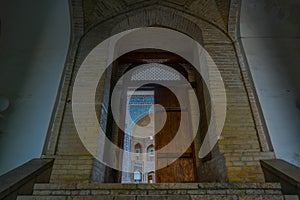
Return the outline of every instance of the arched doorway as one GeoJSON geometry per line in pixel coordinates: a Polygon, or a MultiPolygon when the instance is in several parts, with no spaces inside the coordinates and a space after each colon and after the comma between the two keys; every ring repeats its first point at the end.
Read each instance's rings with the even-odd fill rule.
{"type": "MultiPolygon", "coordinates": [[[[149,172],[153,172],[154,179],[152,179],[151,183],[168,182],[198,182],[201,180],[200,173],[201,160],[196,156],[207,128],[206,112],[203,88],[204,86],[201,78],[185,60],[175,54],[155,49],[147,49],[131,52],[120,57],[114,64],[111,71],[112,83],[113,87],[122,75],[130,72],[132,76],[128,76],[125,80],[127,82],[122,90],[122,95],[119,106],[120,112],[124,114],[119,123],[124,124],[128,129],[127,131],[132,134],[135,130],[136,126],[132,125],[127,121],[128,112],[133,118],[134,124],[142,125],[149,125],[149,110],[153,104],[160,104],[166,111],[167,118],[163,127],[161,130],[155,130],[158,125],[161,121],[158,115],[154,117],[154,123],[147,132],[151,132],[158,133],[151,137],[141,140],[130,135],[119,129],[115,122],[107,129],[111,139],[122,148],[127,151],[138,152],[148,152],[153,151],[153,156],[148,156],[144,157],[141,155],[130,158],[125,158],[119,155],[119,160],[122,160],[122,166],[125,166],[133,172],[138,169],[142,175],[141,183],[149,183],[149,172]],[[197,102],[200,106],[201,114],[200,128],[195,140],[185,152],[173,163],[174,159],[180,152],[176,152],[176,148],[168,152],[158,153],[156,151],[167,145],[174,137],[178,129],[181,116],[186,115],[188,120],[184,121],[184,130],[188,138],[191,130],[191,114],[190,110],[193,109],[193,104],[189,107],[181,108],[178,103],[177,98],[169,89],[160,85],[152,84],[148,84],[144,85],[138,89],[134,87],[134,82],[145,81],[149,79],[160,79],[169,83],[180,91],[180,95],[186,97],[186,101],[189,101],[189,92],[186,86],[179,78],[179,74],[186,78],[198,96],[197,102]],[[159,63],[171,67],[174,71],[165,71],[159,68],[159,63]],[[138,70],[132,70],[140,66],[145,64],[148,63],[146,67],[138,70]],[[160,168],[162,162],[166,167],[160,168]],[[134,89],[136,89],[134,96],[132,93],[134,89]]],[[[107,167],[106,172],[106,182],[134,183],[134,173],[129,173],[119,172],[107,167]]],[[[108,119],[112,119],[111,115],[108,119]]]]}

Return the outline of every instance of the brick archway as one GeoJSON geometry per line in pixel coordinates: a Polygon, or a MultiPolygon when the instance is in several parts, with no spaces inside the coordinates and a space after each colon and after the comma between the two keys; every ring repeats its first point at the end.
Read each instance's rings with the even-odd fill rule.
{"type": "MultiPolygon", "coordinates": [[[[259,159],[264,158],[273,157],[272,153],[262,154],[260,149],[259,140],[247,94],[232,41],[227,35],[226,31],[220,28],[213,23],[197,15],[182,11],[163,5],[151,5],[147,7],[139,7],[106,19],[97,24],[87,31],[85,29],[81,0],[72,0],[73,12],[73,41],[70,48],[67,64],[55,115],[53,119],[53,125],[50,130],[49,141],[45,148],[44,155],[57,158],[52,178],[52,182],[61,182],[68,181],[85,182],[89,181],[91,176],[93,159],[81,144],[72,121],[71,107],[68,103],[72,94],[72,84],[76,75],[76,72],[87,55],[96,45],[113,34],[125,30],[136,27],[158,25],[168,27],[184,33],[200,42],[212,56],[222,73],[226,88],[231,95],[228,97],[231,104],[229,108],[230,112],[229,119],[225,125],[223,139],[219,142],[220,150],[224,154],[226,161],[226,168],[229,181],[263,181],[263,177],[261,169],[259,165],[259,159]],[[79,168],[73,169],[70,163],[80,166],[79,168]],[[66,178],[61,176],[62,170],[67,173],[66,178]],[[243,120],[236,123],[236,115],[243,120]],[[80,160],[76,162],[78,156],[80,156],[80,160]],[[63,162],[66,158],[69,162],[63,162]],[[236,102],[238,96],[240,101],[236,102]],[[246,168],[250,172],[245,172],[246,168]]],[[[103,95],[98,95],[97,98],[101,99],[103,95]]],[[[99,165],[99,171],[103,166],[99,165]]]]}

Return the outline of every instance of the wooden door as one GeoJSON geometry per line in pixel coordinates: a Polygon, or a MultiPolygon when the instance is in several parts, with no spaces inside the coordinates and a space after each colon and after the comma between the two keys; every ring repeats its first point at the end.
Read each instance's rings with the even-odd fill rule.
{"type": "MultiPolygon", "coordinates": [[[[186,137],[191,137],[190,126],[189,114],[188,109],[184,108],[180,108],[179,103],[176,97],[170,90],[166,88],[161,87],[155,89],[155,103],[162,105],[165,109],[167,118],[164,126],[155,136],[156,164],[156,168],[161,168],[159,167],[166,164],[166,167],[159,169],[155,172],[155,176],[156,182],[160,183],[177,182],[195,182],[196,178],[196,173],[194,157],[194,152],[193,143],[185,152],[185,153],[178,157],[182,152],[179,147],[182,146],[182,140],[176,141],[171,147],[166,150],[162,151],[158,151],[171,142],[175,136],[179,128],[180,120],[182,120],[182,124],[183,128],[182,131],[186,137]],[[177,158],[178,158],[174,163],[169,163],[177,158]]],[[[162,123],[162,118],[163,116],[156,113],[155,116],[155,127],[159,127],[159,123],[162,123]]],[[[180,93],[188,99],[188,94],[186,90],[182,89],[180,93]]]]}

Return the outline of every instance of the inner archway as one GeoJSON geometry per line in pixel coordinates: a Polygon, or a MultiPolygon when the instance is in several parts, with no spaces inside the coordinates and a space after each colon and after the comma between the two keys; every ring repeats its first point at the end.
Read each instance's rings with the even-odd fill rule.
{"type": "MultiPolygon", "coordinates": [[[[211,161],[214,156],[210,155],[202,160],[196,157],[204,137],[207,130],[207,107],[205,104],[205,96],[208,92],[204,93],[205,87],[200,76],[186,60],[175,54],[155,49],[143,49],[125,54],[115,61],[111,69],[111,85],[114,87],[116,83],[122,75],[139,66],[147,64],[147,68],[141,69],[132,72],[130,77],[123,80],[126,84],[123,88],[119,88],[122,92],[119,105],[120,113],[124,113],[119,123],[123,123],[129,129],[125,131],[120,130],[115,122],[110,124],[107,128],[107,135],[113,142],[126,151],[138,153],[135,157],[126,158],[119,154],[119,159],[122,163],[123,171],[139,171],[141,175],[140,180],[135,180],[135,173],[130,173],[122,172],[106,167],[105,182],[134,183],[140,183],[181,182],[199,182],[206,177],[202,172],[204,162],[211,161]],[[200,128],[195,140],[185,152],[174,162],[169,162],[173,156],[178,156],[175,149],[171,152],[167,152],[164,154],[157,154],[156,151],[160,149],[170,142],[178,129],[178,122],[182,115],[187,115],[189,119],[185,123],[185,131],[188,137],[191,126],[189,123],[192,117],[189,111],[193,109],[193,103],[198,103],[201,113],[200,128]],[[183,96],[189,101],[189,92],[181,81],[179,74],[187,79],[197,95],[198,99],[189,103],[190,107],[180,108],[177,102],[176,96],[169,90],[159,85],[152,84],[148,84],[138,88],[134,88],[134,82],[155,79],[159,79],[169,82],[173,87],[177,87],[183,96]],[[156,103],[160,104],[166,109],[167,119],[165,124],[162,130],[156,131],[156,126],[160,123],[159,116],[154,117],[154,121],[149,120],[154,109],[150,106],[156,103]],[[144,139],[132,136],[132,133],[137,130],[136,125],[150,127],[144,134],[148,135],[152,132],[157,134],[144,139]],[[170,67],[174,71],[165,71],[159,68],[160,63],[170,67]],[[128,113],[133,118],[134,124],[128,123],[128,113]],[[166,167],[156,170],[159,165],[167,162],[166,167]],[[143,156],[143,152],[150,153],[146,156],[143,156]],[[133,95],[134,89],[137,89],[133,95]],[[151,176],[148,175],[151,171],[151,176]]],[[[107,120],[113,120],[111,112],[108,112],[107,120]]],[[[214,153],[219,154],[217,147],[214,153]]]]}

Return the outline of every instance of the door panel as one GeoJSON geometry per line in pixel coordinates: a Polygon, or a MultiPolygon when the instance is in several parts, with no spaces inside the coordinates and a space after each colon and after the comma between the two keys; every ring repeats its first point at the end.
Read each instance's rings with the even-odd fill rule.
{"type": "MultiPolygon", "coordinates": [[[[170,164],[166,167],[158,170],[156,172],[156,182],[160,183],[164,183],[181,182],[181,183],[186,182],[195,182],[195,171],[194,162],[192,158],[186,158],[182,157],[170,164]]],[[[161,160],[161,158],[159,162],[166,162],[166,160],[161,160]]]]}
{"type": "MultiPolygon", "coordinates": [[[[194,159],[193,144],[187,149],[182,149],[183,144],[189,141],[189,137],[192,137],[190,126],[189,115],[185,108],[181,109],[178,102],[176,97],[169,89],[163,88],[156,88],[155,91],[155,104],[161,104],[166,110],[166,114],[167,118],[164,127],[160,131],[156,130],[157,134],[155,136],[155,149],[160,151],[156,153],[156,168],[160,169],[155,172],[156,182],[194,182],[196,173],[194,159]],[[173,140],[179,128],[180,122],[182,127],[181,132],[178,133],[183,136],[180,140],[173,140]],[[172,146],[168,145],[172,141],[173,142],[172,146]],[[161,166],[168,166],[161,169],[160,170],[161,166]],[[167,144],[169,148],[165,148],[167,144]],[[179,155],[183,152],[186,152],[181,155],[179,155]]],[[[162,116],[156,113],[155,118],[155,127],[159,127],[160,123],[163,123],[162,116]]],[[[185,95],[184,89],[179,95],[185,95]]]]}

